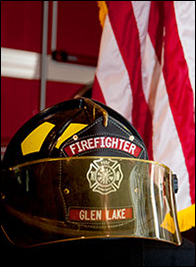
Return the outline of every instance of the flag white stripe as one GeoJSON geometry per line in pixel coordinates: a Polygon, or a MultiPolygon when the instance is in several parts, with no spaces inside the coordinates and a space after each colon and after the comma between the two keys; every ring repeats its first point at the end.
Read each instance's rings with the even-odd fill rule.
{"type": "Polygon", "coordinates": [[[142,71],[141,70],[142,76],[142,80],[143,90],[147,104],[151,101],[150,98],[151,93],[150,93],[152,77],[154,68],[156,63],[156,58],[154,55],[154,51],[153,53],[149,53],[148,43],[149,44],[150,44],[147,39],[149,39],[147,33],[148,29],[148,25],[150,8],[150,1],[132,1],[132,4],[135,17],[139,34],[140,45],[141,61],[142,67],[141,65],[142,71]]]}
{"type": "Polygon", "coordinates": [[[140,41],[140,47],[142,62],[142,79],[143,89],[146,101],[148,104],[152,113],[153,139],[153,153],[154,159],[168,166],[178,175],[179,181],[179,190],[177,196],[176,194],[178,210],[183,209],[191,205],[191,202],[189,188],[189,177],[180,140],[177,131],[169,103],[169,101],[161,66],[156,56],[155,51],[148,34],[147,29],[149,14],[149,1],[144,2],[140,1],[133,2],[133,9],[139,33],[140,41]],[[182,197],[185,201],[181,202],[182,197]]]}
{"type": "Polygon", "coordinates": [[[106,103],[112,108],[119,111],[125,117],[131,122],[132,120],[132,105],[133,107],[132,91],[130,86],[130,82],[126,67],[123,60],[116,41],[108,16],[106,18],[104,27],[102,35],[101,43],[99,55],[98,67],[96,73],[97,77],[105,99],[106,103]]]}
{"type": "Polygon", "coordinates": [[[179,36],[183,49],[185,58],[188,66],[189,72],[189,77],[195,98],[195,14],[195,1],[183,1],[183,5],[181,1],[174,1],[174,5],[177,24],[179,36]]]}

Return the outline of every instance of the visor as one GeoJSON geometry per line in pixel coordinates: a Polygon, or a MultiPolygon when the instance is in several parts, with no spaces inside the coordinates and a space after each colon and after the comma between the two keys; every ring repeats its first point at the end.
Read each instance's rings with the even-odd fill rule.
{"type": "Polygon", "coordinates": [[[148,238],[168,242],[177,245],[181,245],[181,238],[177,222],[172,173],[170,169],[163,165],[155,162],[128,158],[106,157],[77,157],[75,158],[47,159],[26,163],[9,169],[3,176],[3,213],[2,226],[4,231],[11,242],[20,246],[32,246],[46,243],[87,238],[148,238]]]}

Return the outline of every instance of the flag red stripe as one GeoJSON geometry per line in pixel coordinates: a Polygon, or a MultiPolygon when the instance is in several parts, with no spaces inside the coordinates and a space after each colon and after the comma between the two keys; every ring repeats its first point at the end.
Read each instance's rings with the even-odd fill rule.
{"type": "Polygon", "coordinates": [[[149,159],[153,159],[152,146],[152,116],[148,105],[146,102],[142,87],[141,64],[140,44],[139,35],[137,24],[135,19],[131,2],[127,1],[122,2],[120,1],[107,1],[108,8],[108,12],[111,25],[123,59],[129,75],[133,98],[133,106],[132,117],[134,128],[135,126],[145,143],[148,150],[149,159]]]}
{"type": "MultiPolygon", "coordinates": [[[[173,1],[164,1],[165,9],[168,12],[165,12],[165,29],[166,27],[165,43],[164,64],[163,71],[170,103],[171,108],[176,126],[182,146],[183,151],[185,158],[186,165],[188,170],[190,181],[190,189],[195,187],[195,181],[193,178],[195,174],[195,163],[194,159],[195,151],[195,128],[193,114],[194,114],[193,107],[193,93],[189,78],[187,64],[184,55],[183,49],[179,38],[177,25],[176,23],[174,5],[173,1]]],[[[192,203],[196,202],[195,201],[195,193],[192,189],[190,192],[192,203]]]]}
{"type": "Polygon", "coordinates": [[[164,22],[163,3],[165,1],[151,1],[151,5],[149,19],[149,23],[148,30],[151,41],[156,52],[157,57],[160,63],[161,61],[161,55],[163,46],[163,30],[164,22]]]}
{"type": "Polygon", "coordinates": [[[195,191],[191,189],[195,187],[195,179],[194,181],[195,173],[195,128],[193,114],[194,114],[193,99],[193,93],[188,74],[188,69],[183,50],[179,37],[178,32],[173,1],[167,1],[162,2],[151,1],[151,14],[153,18],[149,20],[149,34],[156,53],[159,60],[161,62],[160,46],[157,45],[157,40],[156,36],[157,25],[163,22],[165,27],[164,52],[164,58],[163,73],[167,91],[171,110],[182,148],[187,169],[189,175],[190,195],[193,204],[195,201],[195,191]],[[162,14],[164,14],[164,22],[162,19],[162,14]]]}

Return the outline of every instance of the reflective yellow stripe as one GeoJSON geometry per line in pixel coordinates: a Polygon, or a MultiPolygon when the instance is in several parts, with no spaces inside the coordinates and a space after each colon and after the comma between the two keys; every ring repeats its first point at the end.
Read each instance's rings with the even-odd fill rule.
{"type": "Polygon", "coordinates": [[[22,154],[25,155],[36,152],[39,152],[44,141],[46,137],[55,125],[51,123],[47,122],[44,122],[44,123],[40,125],[29,134],[24,140],[21,144],[21,146],[22,154]]]}
{"type": "Polygon", "coordinates": [[[87,126],[89,124],[87,124],[71,123],[65,130],[58,140],[58,141],[55,147],[58,148],[59,148],[62,143],[67,139],[75,134],[87,126]]]}

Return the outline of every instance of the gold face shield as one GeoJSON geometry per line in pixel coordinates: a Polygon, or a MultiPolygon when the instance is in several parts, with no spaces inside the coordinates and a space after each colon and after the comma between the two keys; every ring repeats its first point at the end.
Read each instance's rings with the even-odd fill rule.
{"type": "Polygon", "coordinates": [[[75,158],[47,159],[34,161],[16,166],[3,173],[3,183],[2,200],[3,212],[2,227],[8,238],[14,243],[21,246],[32,246],[47,243],[89,238],[141,238],[159,240],[178,245],[182,243],[177,221],[175,199],[173,185],[172,171],[164,165],[151,161],[127,158],[109,157],[77,157],[75,158]]]}

